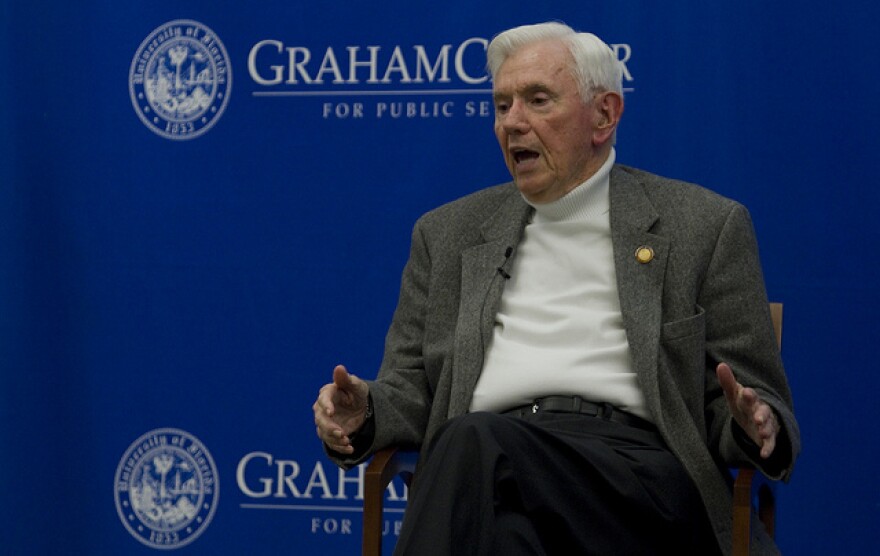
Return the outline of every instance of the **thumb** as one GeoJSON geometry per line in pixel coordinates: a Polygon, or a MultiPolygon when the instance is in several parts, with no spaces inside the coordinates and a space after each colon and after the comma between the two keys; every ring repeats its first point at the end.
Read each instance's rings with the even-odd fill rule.
{"type": "Polygon", "coordinates": [[[338,365],[334,368],[333,375],[333,382],[340,390],[347,391],[351,390],[352,384],[351,376],[343,365],[338,365]]]}
{"type": "Polygon", "coordinates": [[[722,362],[716,367],[716,375],[725,394],[728,399],[735,398],[738,390],[738,383],[729,365],[722,362]]]}

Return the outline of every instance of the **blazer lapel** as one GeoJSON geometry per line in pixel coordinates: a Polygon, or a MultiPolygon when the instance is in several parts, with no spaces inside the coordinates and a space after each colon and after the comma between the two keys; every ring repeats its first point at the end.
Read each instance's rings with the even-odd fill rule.
{"type": "Polygon", "coordinates": [[[461,294],[455,338],[452,387],[448,414],[450,418],[467,412],[471,402],[472,394],[483,365],[485,348],[491,340],[494,326],[494,317],[498,310],[505,282],[499,268],[511,259],[532,211],[531,207],[525,203],[515,188],[511,186],[511,193],[481,228],[483,243],[465,250],[462,254],[461,294]],[[512,255],[506,256],[508,249],[512,249],[512,255]]]}
{"type": "Polygon", "coordinates": [[[629,173],[615,166],[610,177],[610,217],[615,266],[620,304],[633,364],[649,409],[657,419],[660,414],[657,375],[657,361],[662,315],[662,294],[669,248],[669,239],[649,232],[658,218],[658,214],[644,191],[641,183],[629,173]]]}

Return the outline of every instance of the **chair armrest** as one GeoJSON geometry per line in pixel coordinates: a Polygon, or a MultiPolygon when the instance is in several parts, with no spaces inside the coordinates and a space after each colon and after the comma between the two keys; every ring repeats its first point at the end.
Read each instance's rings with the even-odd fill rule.
{"type": "Polygon", "coordinates": [[[364,487],[363,538],[363,556],[380,556],[382,552],[382,522],[383,516],[384,494],[386,488],[396,475],[400,475],[409,487],[411,484],[417,461],[418,452],[399,449],[393,446],[377,451],[365,472],[364,487]]]}
{"type": "Polygon", "coordinates": [[[757,513],[760,520],[770,537],[773,538],[775,530],[775,496],[767,479],[753,468],[743,467],[738,470],[733,488],[733,556],[748,556],[750,551],[752,503],[753,499],[757,499],[757,513]]]}

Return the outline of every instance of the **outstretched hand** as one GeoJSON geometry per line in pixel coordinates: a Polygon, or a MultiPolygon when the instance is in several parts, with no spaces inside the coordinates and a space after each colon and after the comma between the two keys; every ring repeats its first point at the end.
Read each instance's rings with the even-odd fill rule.
{"type": "Polygon", "coordinates": [[[354,450],[351,443],[350,435],[362,427],[365,421],[368,402],[369,388],[364,381],[349,373],[344,366],[338,365],[333,372],[333,382],[322,387],[313,406],[317,435],[331,450],[345,454],[351,454],[354,450]]]}
{"type": "Polygon", "coordinates": [[[776,441],[780,428],[775,412],[767,403],[761,400],[759,395],[754,389],[742,386],[736,379],[730,366],[725,363],[720,363],[716,369],[716,374],[723,390],[731,412],[735,420],[759,447],[761,457],[765,459],[770,457],[776,447],[776,441]]]}

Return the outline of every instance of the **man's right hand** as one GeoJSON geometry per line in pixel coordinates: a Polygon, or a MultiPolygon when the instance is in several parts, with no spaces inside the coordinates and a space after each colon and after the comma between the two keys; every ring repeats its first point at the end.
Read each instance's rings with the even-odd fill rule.
{"type": "Polygon", "coordinates": [[[349,373],[344,366],[340,365],[333,370],[333,382],[322,387],[313,408],[318,437],[332,450],[344,454],[351,454],[354,450],[351,443],[350,435],[361,428],[365,421],[369,395],[369,387],[364,381],[349,373]]]}

